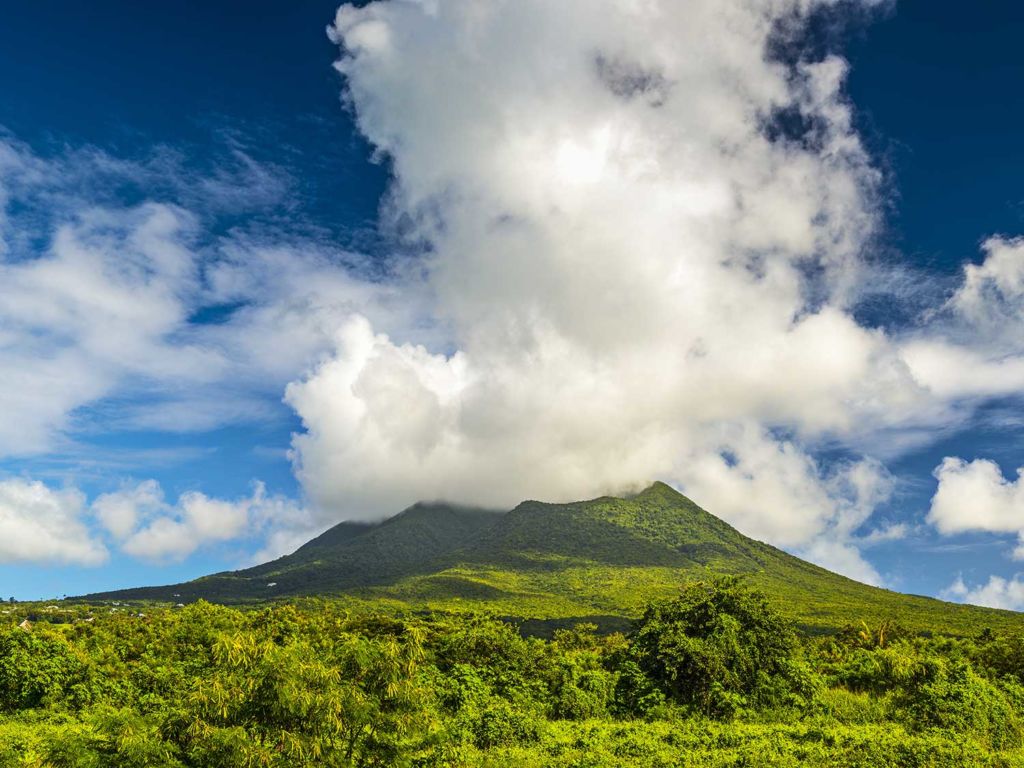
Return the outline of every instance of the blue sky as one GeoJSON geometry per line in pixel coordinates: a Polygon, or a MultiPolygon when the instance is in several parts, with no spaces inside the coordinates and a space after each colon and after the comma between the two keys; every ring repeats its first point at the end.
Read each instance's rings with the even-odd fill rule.
{"type": "Polygon", "coordinates": [[[507,507],[519,498],[576,499],[664,478],[747,532],[846,573],[904,591],[1024,608],[1015,541],[1024,527],[1024,490],[1012,485],[1024,456],[1019,359],[1024,230],[1022,57],[1014,36],[1024,18],[1020,4],[993,1],[966,14],[949,4],[908,1],[804,19],[819,36],[780,74],[754,44],[750,56],[699,46],[739,30],[761,44],[776,33],[749,19],[726,19],[740,4],[697,3],[656,24],[638,17],[605,28],[572,2],[559,14],[535,2],[483,13],[476,31],[465,24],[470,4],[383,3],[340,14],[330,2],[189,3],[165,7],[109,0],[92,4],[38,3],[8,10],[0,30],[0,266],[8,293],[0,291],[0,479],[0,592],[25,599],[185,579],[280,553],[338,519],[380,517],[427,496],[507,507]],[[761,146],[754,113],[782,103],[818,128],[785,145],[761,146]],[[752,307],[749,333],[731,306],[752,307]],[[723,156],[727,141],[746,150],[723,156]],[[969,285],[965,264],[981,269],[969,285]]]}

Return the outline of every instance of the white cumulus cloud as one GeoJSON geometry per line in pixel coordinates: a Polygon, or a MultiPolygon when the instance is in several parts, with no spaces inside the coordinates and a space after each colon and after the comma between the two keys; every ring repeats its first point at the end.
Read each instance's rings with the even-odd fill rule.
{"type": "Polygon", "coordinates": [[[446,343],[419,347],[356,316],[338,332],[336,353],[285,393],[306,428],[293,442],[296,470],[315,507],[357,517],[379,517],[423,497],[509,506],[525,496],[564,501],[637,486],[656,478],[669,480],[745,531],[790,546],[864,579],[879,580],[854,544],[888,480],[876,462],[855,460],[839,470],[823,468],[809,456],[809,443],[826,436],[858,434],[866,425],[899,422],[926,394],[885,334],[859,326],[849,309],[865,270],[860,256],[875,227],[878,177],[853,130],[842,86],[847,64],[836,57],[787,65],[767,53],[780,29],[797,27],[819,3],[774,1],[754,11],[746,2],[501,2],[378,3],[340,9],[331,34],[345,52],[338,63],[362,132],[394,163],[392,209],[430,249],[419,293],[430,298],[432,315],[449,334],[446,343]],[[772,122],[781,111],[798,112],[811,127],[804,136],[773,137],[772,122]]]}
{"type": "Polygon", "coordinates": [[[987,583],[972,587],[968,586],[960,575],[947,589],[943,590],[940,596],[944,599],[976,605],[997,608],[1019,611],[1024,610],[1024,582],[1016,575],[1009,579],[993,575],[987,583]]]}
{"type": "Polygon", "coordinates": [[[1006,319],[1007,314],[1020,323],[1021,313],[1024,308],[1024,238],[991,237],[983,243],[984,259],[981,264],[969,264],[964,267],[964,282],[951,300],[951,305],[968,319],[978,323],[998,322],[1006,319]]]}
{"type": "Polygon", "coordinates": [[[106,562],[108,555],[106,548],[91,535],[85,520],[85,496],[76,489],[53,490],[41,482],[18,478],[0,479],[0,563],[38,563],[95,566],[106,562]]]}
{"type": "Polygon", "coordinates": [[[266,542],[257,558],[268,559],[284,554],[320,530],[312,524],[305,510],[293,501],[284,497],[267,494],[263,483],[257,483],[250,496],[234,500],[215,499],[197,491],[185,492],[172,504],[166,501],[160,484],[150,480],[96,497],[91,509],[102,524],[119,542],[120,548],[128,554],[142,559],[162,562],[182,560],[202,546],[257,534],[264,534],[266,542]]]}
{"type": "Polygon", "coordinates": [[[929,519],[942,533],[955,533],[973,530],[1000,532],[1014,532],[1024,529],[1024,484],[1021,480],[1022,469],[1018,469],[1016,481],[1006,479],[996,462],[980,458],[969,462],[955,457],[948,457],[934,471],[939,484],[931,504],[929,519]]]}
{"type": "MultiPolygon", "coordinates": [[[[999,466],[991,460],[979,459],[968,462],[960,458],[946,457],[934,472],[939,484],[930,504],[928,521],[945,535],[974,531],[998,533],[1015,533],[1024,541],[1024,468],[1017,469],[1017,478],[1013,480],[1005,478],[999,466]]],[[[1015,551],[1015,557],[1024,558],[1024,542],[1015,551]]]]}

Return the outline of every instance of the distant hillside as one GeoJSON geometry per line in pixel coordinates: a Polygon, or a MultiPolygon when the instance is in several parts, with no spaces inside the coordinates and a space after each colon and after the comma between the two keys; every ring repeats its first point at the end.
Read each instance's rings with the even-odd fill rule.
{"type": "Polygon", "coordinates": [[[286,596],[334,594],[368,586],[388,584],[414,574],[431,572],[441,556],[474,539],[500,519],[500,512],[441,504],[419,503],[380,523],[342,522],[303,545],[293,553],[270,562],[243,570],[215,574],[182,584],[122,590],[88,597],[188,602],[200,599],[228,603],[269,599],[286,596]]]}
{"type": "Polygon", "coordinates": [[[236,603],[305,595],[339,596],[352,601],[445,610],[484,608],[503,615],[546,620],[589,617],[612,625],[639,614],[648,601],[673,595],[682,583],[712,573],[743,574],[775,597],[781,608],[808,631],[829,631],[850,623],[894,619],[919,630],[970,635],[987,626],[1024,628],[1024,614],[961,605],[879,589],[850,580],[745,536],[666,485],[657,482],[642,493],[626,498],[606,497],[563,505],[527,501],[506,513],[441,504],[418,504],[379,524],[342,523],[279,560],[245,570],[216,574],[183,584],[123,590],[87,596],[83,599],[137,599],[184,602],[200,599],[236,603]]]}

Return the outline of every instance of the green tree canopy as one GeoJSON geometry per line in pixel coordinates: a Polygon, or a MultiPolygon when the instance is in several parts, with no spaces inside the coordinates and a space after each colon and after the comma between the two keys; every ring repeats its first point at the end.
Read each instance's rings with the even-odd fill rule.
{"type": "Polygon", "coordinates": [[[670,700],[712,716],[729,716],[742,707],[783,703],[806,688],[808,679],[797,659],[798,644],[792,627],[771,605],[764,594],[749,587],[736,577],[725,577],[691,583],[675,599],[651,605],[637,625],[630,652],[631,660],[670,700]]]}

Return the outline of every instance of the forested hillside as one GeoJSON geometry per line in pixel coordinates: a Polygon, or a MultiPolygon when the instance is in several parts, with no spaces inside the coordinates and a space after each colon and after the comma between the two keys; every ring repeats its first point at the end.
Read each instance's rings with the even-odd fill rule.
{"type": "Polygon", "coordinates": [[[1024,629],[1024,617],[1017,613],[955,604],[878,589],[850,580],[745,536],[663,483],[656,483],[641,493],[624,498],[606,497],[563,505],[526,501],[506,513],[441,504],[418,504],[380,524],[342,523],[284,558],[246,570],[217,574],[184,584],[123,590],[89,597],[93,599],[142,599],[173,603],[203,600],[233,604],[301,596],[338,596],[365,608],[444,610],[482,609],[500,615],[563,625],[584,619],[611,630],[640,615],[649,601],[674,596],[686,582],[715,575],[743,575],[774,598],[786,615],[806,631],[830,633],[854,619],[878,622],[895,618],[915,631],[969,635],[982,626],[1024,629]]]}

